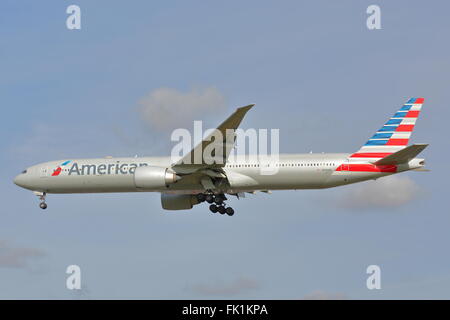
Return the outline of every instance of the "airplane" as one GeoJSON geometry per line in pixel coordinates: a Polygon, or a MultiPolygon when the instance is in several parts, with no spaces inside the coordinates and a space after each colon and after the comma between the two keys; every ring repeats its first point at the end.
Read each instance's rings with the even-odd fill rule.
{"type": "MultiPolygon", "coordinates": [[[[229,148],[219,156],[222,161],[209,161],[208,156],[201,152],[215,142],[210,135],[177,162],[170,157],[152,157],[77,159],[67,159],[42,163],[29,167],[13,179],[16,185],[34,192],[40,199],[40,208],[47,209],[46,194],[138,192],[160,192],[162,209],[171,210],[186,210],[206,201],[211,212],[230,216],[234,215],[234,209],[226,204],[227,196],[245,197],[245,193],[254,193],[258,191],[269,193],[274,190],[325,189],[375,179],[411,170],[424,171],[425,160],[415,157],[429,145],[417,144],[407,145],[424,102],[424,98],[411,98],[355,153],[335,153],[279,154],[276,163],[271,163],[277,169],[274,174],[262,174],[260,169],[266,164],[254,157],[250,158],[243,155],[230,156],[229,148]]],[[[233,147],[236,141],[235,133],[245,115],[254,105],[239,108],[215,130],[228,138],[231,131],[233,147]]],[[[226,140],[215,143],[230,143],[226,140]]]]}

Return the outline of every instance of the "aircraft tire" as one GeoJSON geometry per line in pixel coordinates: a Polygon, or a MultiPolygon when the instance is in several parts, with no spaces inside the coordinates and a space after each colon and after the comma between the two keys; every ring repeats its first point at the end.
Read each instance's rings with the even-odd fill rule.
{"type": "Polygon", "coordinates": [[[224,206],[218,206],[218,212],[223,215],[223,213],[224,215],[226,210],[224,206]]]}
{"type": "Polygon", "coordinates": [[[206,201],[207,202],[211,204],[214,202],[214,198],[213,195],[208,194],[205,199],[206,201]]]}
{"type": "Polygon", "coordinates": [[[205,201],[206,199],[206,198],[205,194],[199,193],[201,194],[197,194],[197,199],[200,203],[205,201]]]}
{"type": "Polygon", "coordinates": [[[230,207],[227,207],[225,211],[228,216],[233,216],[234,214],[234,209],[230,207]]]}

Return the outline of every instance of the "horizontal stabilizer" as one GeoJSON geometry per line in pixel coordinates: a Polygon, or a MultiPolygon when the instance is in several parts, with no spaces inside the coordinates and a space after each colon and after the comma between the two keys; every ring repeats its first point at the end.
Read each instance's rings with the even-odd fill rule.
{"type": "Polygon", "coordinates": [[[414,144],[394,153],[387,156],[375,162],[376,165],[395,165],[400,164],[407,163],[412,159],[413,159],[429,145],[427,144],[414,144]]]}

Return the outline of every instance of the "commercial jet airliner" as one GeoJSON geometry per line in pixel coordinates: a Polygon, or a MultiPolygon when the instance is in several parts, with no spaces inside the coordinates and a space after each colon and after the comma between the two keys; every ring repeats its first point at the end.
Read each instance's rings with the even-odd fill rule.
{"type": "MultiPolygon", "coordinates": [[[[234,211],[232,207],[226,205],[227,196],[241,196],[258,191],[267,192],[274,190],[319,189],[335,187],[378,178],[410,170],[424,171],[425,160],[416,157],[428,144],[419,144],[407,145],[425,98],[411,98],[355,153],[280,154],[272,165],[277,168],[274,174],[264,174],[261,169],[267,165],[255,158],[238,155],[231,159],[228,147],[221,155],[223,161],[209,161],[202,151],[215,141],[210,135],[178,161],[173,161],[172,157],[150,157],[79,159],[67,159],[37,164],[26,169],[13,180],[16,185],[33,191],[40,198],[40,208],[47,209],[46,194],[133,192],[161,192],[161,204],[165,210],[179,210],[190,209],[195,205],[205,202],[210,204],[209,209],[214,213],[233,215],[234,211]]],[[[254,106],[250,105],[238,109],[215,130],[227,138],[236,131],[247,112],[254,106]]],[[[236,139],[235,134],[230,145],[234,146],[236,139]]],[[[229,140],[224,140],[219,142],[225,145],[229,140]]],[[[338,134],[333,133],[333,138],[338,138],[338,134]]]]}

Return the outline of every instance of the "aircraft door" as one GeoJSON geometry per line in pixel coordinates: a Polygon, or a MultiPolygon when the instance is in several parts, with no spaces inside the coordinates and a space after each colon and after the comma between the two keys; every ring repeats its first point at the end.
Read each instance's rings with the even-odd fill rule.
{"type": "Polygon", "coordinates": [[[342,164],[342,171],[349,171],[349,159],[345,159],[343,163],[342,164]]]}

